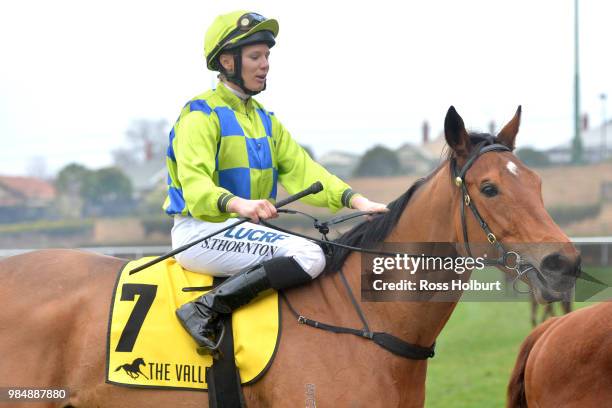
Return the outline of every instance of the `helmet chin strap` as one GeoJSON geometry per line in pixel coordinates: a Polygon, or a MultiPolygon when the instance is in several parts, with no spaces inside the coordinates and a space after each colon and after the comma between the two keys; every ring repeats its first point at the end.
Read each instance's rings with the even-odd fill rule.
{"type": "Polygon", "coordinates": [[[242,47],[240,47],[233,52],[232,52],[234,63],[234,70],[231,74],[227,71],[221,66],[223,73],[227,79],[229,81],[235,84],[246,94],[252,96],[259,94],[262,91],[266,89],[266,85],[264,82],[264,86],[260,91],[255,91],[248,89],[244,83],[244,80],[242,76],[242,47]]]}

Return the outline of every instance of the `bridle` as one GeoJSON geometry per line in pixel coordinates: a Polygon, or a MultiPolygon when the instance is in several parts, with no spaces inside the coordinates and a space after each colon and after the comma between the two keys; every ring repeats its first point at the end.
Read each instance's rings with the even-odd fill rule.
{"type": "Polygon", "coordinates": [[[531,270],[538,271],[533,265],[523,260],[519,253],[512,251],[508,251],[497,238],[480,214],[468,192],[465,181],[465,175],[479,157],[488,152],[511,152],[511,149],[502,144],[496,143],[491,143],[488,139],[476,145],[463,167],[459,168],[455,156],[450,161],[452,175],[454,179],[454,184],[461,189],[462,197],[460,201],[460,207],[462,230],[465,248],[468,256],[473,258],[469,243],[465,211],[465,207],[469,207],[474,216],[485,233],[490,244],[496,247],[501,255],[496,259],[489,259],[485,260],[485,265],[501,266],[516,273],[513,283],[514,290],[521,293],[529,293],[530,291],[525,292],[517,289],[516,284],[525,274],[531,270]]]}

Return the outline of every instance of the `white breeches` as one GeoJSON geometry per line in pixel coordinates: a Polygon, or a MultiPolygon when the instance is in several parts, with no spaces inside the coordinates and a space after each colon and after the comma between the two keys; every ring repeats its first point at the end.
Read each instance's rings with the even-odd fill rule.
{"type": "MultiPolygon", "coordinates": [[[[246,222],[214,236],[176,255],[177,261],[187,270],[218,276],[230,276],[240,271],[270,259],[284,256],[293,257],[307,274],[314,278],[322,272],[325,266],[325,257],[321,248],[315,243],[304,238],[280,232],[267,227],[249,222],[246,222]]],[[[230,224],[235,223],[239,219],[231,218],[224,222],[216,223],[201,221],[191,217],[175,216],[174,225],[171,232],[173,249],[208,235],[230,224]]]]}

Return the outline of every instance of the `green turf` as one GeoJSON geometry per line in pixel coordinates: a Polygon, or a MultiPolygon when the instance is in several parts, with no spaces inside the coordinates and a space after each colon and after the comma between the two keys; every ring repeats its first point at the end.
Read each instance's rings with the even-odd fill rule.
{"type": "Polygon", "coordinates": [[[503,407],[505,402],[505,388],[517,354],[519,346],[531,329],[529,304],[524,302],[516,303],[505,302],[501,303],[493,302],[460,302],[437,341],[436,356],[428,363],[426,407],[503,407]]]}

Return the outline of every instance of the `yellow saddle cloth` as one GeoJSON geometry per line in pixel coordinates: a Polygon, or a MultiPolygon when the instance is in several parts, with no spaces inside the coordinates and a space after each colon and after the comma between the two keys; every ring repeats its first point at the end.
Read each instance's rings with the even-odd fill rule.
{"type": "MultiPolygon", "coordinates": [[[[184,389],[205,391],[207,387],[205,380],[205,368],[212,365],[212,357],[199,355],[196,351],[196,343],[183,328],[175,315],[175,311],[179,306],[200,296],[207,291],[183,292],[184,287],[212,286],[212,276],[184,270],[174,259],[168,259],[130,276],[129,271],[153,259],[149,257],[127,263],[119,273],[111,304],[110,321],[107,339],[107,382],[127,386],[184,389]]],[[[279,339],[279,307],[277,291],[268,291],[248,305],[235,311],[232,318],[235,360],[243,384],[252,383],[263,375],[272,362],[279,339]]]]}

